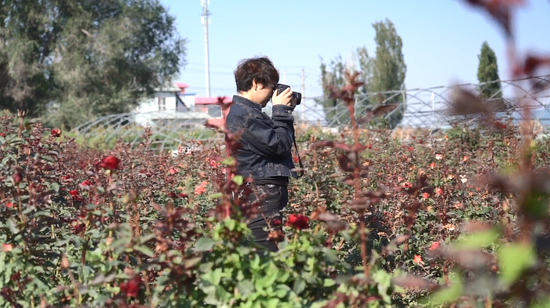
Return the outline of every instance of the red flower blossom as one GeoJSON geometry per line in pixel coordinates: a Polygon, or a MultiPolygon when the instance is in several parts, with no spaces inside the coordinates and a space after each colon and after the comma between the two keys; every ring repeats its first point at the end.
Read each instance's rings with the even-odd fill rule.
{"type": "Polygon", "coordinates": [[[425,192],[424,192],[422,196],[425,200],[426,199],[429,197],[429,193],[425,192]]]}
{"type": "Polygon", "coordinates": [[[206,192],[206,188],[201,184],[202,185],[197,185],[195,188],[194,193],[197,195],[199,195],[205,192],[206,192]]]}
{"type": "Polygon", "coordinates": [[[440,245],[439,242],[433,242],[429,249],[430,250],[434,250],[440,247],[438,246],[440,245]]]}
{"type": "Polygon", "coordinates": [[[437,195],[439,195],[443,194],[443,189],[441,188],[436,188],[436,190],[435,191],[437,195]]]}
{"type": "Polygon", "coordinates": [[[9,252],[13,250],[13,245],[8,243],[9,244],[4,243],[3,245],[3,249],[5,252],[9,252]]]}
{"type": "Polygon", "coordinates": [[[52,129],[50,133],[52,137],[60,137],[61,135],[61,130],[59,129],[52,129]]]}
{"type": "Polygon", "coordinates": [[[299,162],[298,157],[293,157],[293,159],[294,163],[298,163],[299,162]]]}
{"type": "Polygon", "coordinates": [[[414,258],[413,262],[420,265],[424,263],[423,262],[422,259],[420,255],[415,255],[414,258]]]}
{"type": "Polygon", "coordinates": [[[507,126],[504,124],[498,121],[497,120],[494,124],[496,128],[501,129],[506,129],[507,126]]]}
{"type": "Polygon", "coordinates": [[[413,185],[409,182],[405,182],[404,184],[403,182],[403,187],[406,188],[411,188],[412,186],[413,185]]]}
{"type": "Polygon", "coordinates": [[[16,206],[12,203],[10,202],[7,202],[6,205],[6,207],[11,208],[16,206]]]}
{"type": "Polygon", "coordinates": [[[17,184],[21,182],[22,182],[23,178],[21,174],[22,173],[16,172],[18,173],[15,173],[13,177],[15,185],[16,184],[17,184]]]}
{"type": "Polygon", "coordinates": [[[80,186],[92,186],[92,183],[90,181],[86,180],[80,184],[82,185],[80,186]]]}
{"type": "Polygon", "coordinates": [[[2,137],[6,137],[6,136],[4,133],[0,133],[1,138],[2,137]]]}
{"type": "Polygon", "coordinates": [[[72,190],[68,192],[70,193],[70,195],[74,197],[77,197],[79,194],[77,190],[72,190]]]}
{"type": "Polygon", "coordinates": [[[142,281],[140,277],[136,275],[135,277],[127,282],[125,282],[120,284],[120,291],[125,294],[129,297],[135,297],[139,294],[140,288],[141,290],[142,281]]]}
{"type": "Polygon", "coordinates": [[[294,228],[298,230],[308,229],[309,227],[309,217],[298,214],[291,214],[288,219],[286,223],[286,227],[287,226],[294,228]]]}
{"type": "Polygon", "coordinates": [[[85,224],[83,223],[79,223],[75,221],[74,223],[73,221],[73,228],[72,233],[76,235],[77,235],[85,231],[85,224]]]}
{"type": "Polygon", "coordinates": [[[272,226],[278,226],[282,224],[282,221],[280,219],[274,218],[271,222],[272,226]]]}
{"type": "Polygon", "coordinates": [[[435,163],[433,161],[430,165],[431,168],[433,169],[435,167],[435,163]]]}
{"type": "Polygon", "coordinates": [[[99,166],[100,167],[104,169],[108,169],[112,170],[119,169],[120,160],[116,157],[114,156],[109,156],[105,157],[100,161],[99,166]]]}

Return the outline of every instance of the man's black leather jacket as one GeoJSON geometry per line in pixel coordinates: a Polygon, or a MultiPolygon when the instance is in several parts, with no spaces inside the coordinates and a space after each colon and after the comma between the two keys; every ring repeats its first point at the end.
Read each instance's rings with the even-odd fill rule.
{"type": "Polygon", "coordinates": [[[229,131],[234,132],[242,131],[241,140],[241,147],[235,152],[238,173],[245,177],[250,177],[255,180],[277,177],[296,177],[296,173],[291,171],[294,167],[291,151],[294,141],[294,129],[293,125],[294,119],[292,114],[293,108],[285,105],[274,105],[272,109],[272,119],[262,111],[262,106],[236,94],[233,98],[233,103],[226,118],[226,126],[229,131]]]}

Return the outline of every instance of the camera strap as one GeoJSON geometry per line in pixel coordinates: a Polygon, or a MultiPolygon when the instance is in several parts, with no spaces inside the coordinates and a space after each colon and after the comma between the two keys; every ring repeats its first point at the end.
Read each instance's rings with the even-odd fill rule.
{"type": "Polygon", "coordinates": [[[304,174],[304,169],[303,164],[300,157],[299,152],[296,141],[295,132],[293,129],[293,140],[296,152],[298,159],[300,170],[301,171],[297,172],[297,177],[299,178],[303,176],[304,174]]]}

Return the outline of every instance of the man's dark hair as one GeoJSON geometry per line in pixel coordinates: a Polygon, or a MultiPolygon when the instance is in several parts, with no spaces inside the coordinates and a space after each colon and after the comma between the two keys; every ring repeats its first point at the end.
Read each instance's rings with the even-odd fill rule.
{"type": "Polygon", "coordinates": [[[245,59],[240,61],[238,66],[235,70],[234,73],[237,90],[237,92],[245,92],[251,89],[253,80],[265,86],[278,84],[279,78],[279,74],[270,59],[266,57],[256,57],[254,58],[245,59]]]}

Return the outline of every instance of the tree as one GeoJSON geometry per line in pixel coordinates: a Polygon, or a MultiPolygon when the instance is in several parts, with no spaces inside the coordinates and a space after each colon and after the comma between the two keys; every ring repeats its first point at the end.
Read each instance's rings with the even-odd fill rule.
{"type": "MultiPolygon", "coordinates": [[[[390,91],[398,91],[405,90],[406,65],[402,51],[402,41],[395,28],[394,24],[387,18],[384,22],[380,21],[373,24],[376,33],[375,37],[376,49],[375,57],[372,61],[372,76],[369,80],[368,86],[368,90],[371,94],[390,91]]],[[[389,124],[392,129],[402,120],[405,109],[405,94],[399,95],[390,94],[383,97],[385,103],[394,104],[401,104],[401,107],[393,111],[389,117],[389,124]]],[[[379,102],[369,102],[376,104],[379,102]]]]}
{"type": "Polygon", "coordinates": [[[479,64],[478,69],[477,76],[479,83],[483,83],[479,87],[479,91],[482,97],[486,99],[502,98],[501,86],[498,72],[498,68],[497,59],[495,53],[491,48],[486,41],[482,43],[481,52],[478,56],[479,64]]]}
{"type": "Polygon", "coordinates": [[[49,125],[63,125],[68,129],[94,117],[128,111],[138,103],[139,98],[152,93],[154,88],[162,86],[177,73],[185,55],[185,40],[178,37],[175,30],[174,19],[157,0],[66,0],[16,1],[4,0],[0,10],[0,82],[0,109],[28,109],[31,115],[42,117],[49,125]]]}
{"type": "MultiPolygon", "coordinates": [[[[351,66],[362,73],[359,79],[366,85],[358,89],[358,94],[362,97],[356,110],[356,116],[360,117],[372,106],[380,103],[382,92],[400,90],[405,90],[404,82],[406,73],[406,67],[402,50],[402,41],[396,31],[392,22],[387,19],[385,22],[377,22],[373,24],[376,34],[375,40],[376,44],[376,57],[370,57],[365,47],[358,48],[351,58],[355,59],[351,66]],[[368,96],[375,97],[369,100],[368,96]]],[[[339,56],[328,65],[321,63],[321,81],[324,91],[324,97],[318,101],[324,106],[327,121],[336,121],[340,123],[348,123],[341,115],[349,117],[347,113],[341,111],[344,106],[338,107],[337,101],[328,99],[328,93],[325,87],[328,83],[338,87],[345,86],[344,71],[346,67],[339,56]]],[[[405,111],[404,104],[401,108],[397,109],[390,115],[389,122],[390,127],[395,127],[401,120],[405,111]]],[[[384,103],[404,103],[405,95],[390,95],[383,99],[384,103]]]]}
{"type": "Polygon", "coordinates": [[[329,123],[338,125],[341,124],[349,123],[349,116],[347,113],[347,109],[335,99],[329,97],[330,93],[326,86],[329,85],[333,85],[337,87],[342,87],[345,83],[345,74],[344,76],[345,67],[339,54],[334,60],[332,60],[328,66],[321,61],[320,70],[321,68],[321,83],[323,90],[323,97],[315,102],[322,105],[325,115],[325,120],[329,123]]]}
{"type": "MultiPolygon", "coordinates": [[[[323,90],[323,97],[315,101],[322,105],[325,113],[326,122],[338,125],[350,123],[350,116],[347,108],[336,100],[329,98],[329,92],[327,88],[329,84],[340,88],[346,85],[345,71],[358,70],[362,73],[358,80],[366,82],[370,75],[370,60],[366,47],[361,47],[351,54],[349,59],[344,63],[340,54],[328,64],[323,63],[322,58],[320,67],[321,71],[321,83],[323,90]]],[[[359,87],[357,94],[366,93],[366,87],[359,87]]]]}

